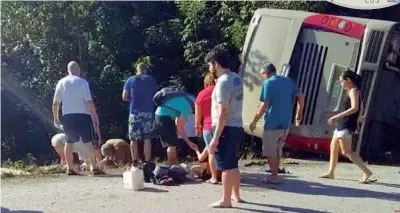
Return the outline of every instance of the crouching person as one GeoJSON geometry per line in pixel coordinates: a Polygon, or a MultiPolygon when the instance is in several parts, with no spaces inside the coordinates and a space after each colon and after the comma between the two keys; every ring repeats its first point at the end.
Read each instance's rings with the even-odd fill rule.
{"type": "Polygon", "coordinates": [[[157,107],[155,114],[155,121],[156,125],[163,147],[167,148],[167,152],[168,164],[170,166],[178,164],[177,147],[179,145],[179,141],[178,134],[189,147],[195,151],[198,150],[197,145],[190,141],[184,129],[185,123],[187,122],[188,118],[193,113],[194,103],[193,105],[194,100],[187,94],[181,91],[177,91],[172,88],[164,88],[156,93],[153,100],[157,107]]]}
{"type": "MultiPolygon", "coordinates": [[[[60,157],[60,161],[63,166],[66,166],[67,164],[65,155],[64,151],[65,145],[67,142],[67,137],[65,133],[59,133],[55,135],[54,135],[51,140],[51,143],[59,157],[60,157]]],[[[89,160],[88,159],[84,159],[79,151],[81,146],[82,146],[82,142],[79,142],[75,144],[74,145],[73,153],[77,153],[80,161],[84,161],[82,165],[86,165],[89,160]]]]}
{"type": "Polygon", "coordinates": [[[108,139],[101,147],[101,153],[104,157],[104,159],[100,161],[99,166],[102,169],[112,167],[124,167],[126,164],[131,163],[131,157],[130,148],[129,144],[125,141],[121,139],[108,139]]]}

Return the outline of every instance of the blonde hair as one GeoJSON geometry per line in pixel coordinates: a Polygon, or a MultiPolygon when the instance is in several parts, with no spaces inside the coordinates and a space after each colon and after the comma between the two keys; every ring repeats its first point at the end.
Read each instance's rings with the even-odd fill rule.
{"type": "Polygon", "coordinates": [[[204,77],[204,87],[207,87],[211,85],[215,85],[215,79],[211,73],[209,72],[207,72],[204,77]]]}
{"type": "Polygon", "coordinates": [[[138,72],[142,72],[146,71],[148,67],[147,64],[143,63],[138,63],[136,67],[136,69],[138,72]]]}

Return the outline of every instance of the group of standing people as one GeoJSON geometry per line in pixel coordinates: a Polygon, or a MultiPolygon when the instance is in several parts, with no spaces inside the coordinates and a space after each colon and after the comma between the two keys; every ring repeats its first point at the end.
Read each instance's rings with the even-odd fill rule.
{"type": "MultiPolygon", "coordinates": [[[[151,161],[151,142],[153,138],[159,137],[163,146],[167,149],[168,165],[175,165],[179,163],[177,149],[182,141],[196,153],[200,162],[207,162],[207,170],[211,173],[208,182],[216,184],[221,179],[223,187],[222,199],[210,205],[217,208],[226,208],[232,206],[232,201],[242,202],[239,189],[241,176],[238,166],[240,144],[244,135],[242,114],[243,100],[243,84],[240,76],[230,68],[232,57],[225,49],[215,48],[207,54],[205,60],[208,65],[209,71],[204,78],[204,88],[194,100],[190,97],[179,96],[168,99],[154,110],[153,97],[159,89],[156,79],[147,73],[147,68],[145,64],[140,64],[136,66],[137,73],[127,80],[123,88],[122,99],[129,102],[129,128],[130,150],[132,162],[139,161],[138,141],[144,140],[144,161],[151,161]],[[196,136],[202,137],[205,143],[205,149],[201,152],[196,144],[191,141],[185,131],[185,125],[192,114],[195,114],[195,128],[196,136]]],[[[56,88],[53,104],[53,112],[55,125],[60,127],[60,120],[58,114],[59,106],[62,101],[63,126],[67,139],[64,151],[68,174],[77,174],[72,168],[72,144],[80,141],[84,143],[85,150],[80,153],[87,160],[94,175],[102,173],[97,164],[96,154],[101,142],[97,143],[92,139],[96,136],[101,140],[99,121],[87,81],[79,77],[80,71],[79,65],[75,62],[69,62],[68,67],[69,75],[59,81],[56,88]]],[[[254,131],[260,118],[264,115],[263,154],[268,160],[271,170],[271,176],[267,178],[267,182],[272,184],[282,182],[278,177],[279,163],[283,145],[289,130],[292,116],[293,103],[297,102],[295,124],[300,125],[303,116],[304,102],[304,96],[295,84],[290,78],[276,75],[276,67],[270,63],[266,63],[262,66],[260,74],[264,80],[260,97],[261,102],[249,130],[254,131]]],[[[346,105],[349,109],[329,119],[330,125],[339,120],[339,127],[335,131],[331,146],[331,167],[329,173],[320,177],[332,178],[337,159],[338,143],[344,155],[354,162],[363,170],[364,174],[361,181],[365,182],[373,174],[362,163],[361,159],[350,150],[351,135],[356,129],[361,103],[359,98],[358,75],[350,71],[346,71],[342,75],[340,80],[344,89],[348,91],[348,100],[346,105]]],[[[103,147],[112,145],[106,143],[103,147]]]]}

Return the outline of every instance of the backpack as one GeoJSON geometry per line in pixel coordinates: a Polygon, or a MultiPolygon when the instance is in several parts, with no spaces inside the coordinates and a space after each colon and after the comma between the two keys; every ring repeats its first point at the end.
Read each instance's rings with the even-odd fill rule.
{"type": "Polygon", "coordinates": [[[158,107],[163,106],[167,107],[179,113],[177,110],[173,109],[172,108],[165,105],[164,106],[165,102],[175,97],[177,97],[181,96],[185,97],[188,102],[191,105],[192,111],[193,114],[195,110],[194,107],[194,101],[189,97],[190,95],[184,91],[177,89],[179,88],[171,87],[165,87],[157,92],[154,96],[153,99],[154,104],[158,107]]]}

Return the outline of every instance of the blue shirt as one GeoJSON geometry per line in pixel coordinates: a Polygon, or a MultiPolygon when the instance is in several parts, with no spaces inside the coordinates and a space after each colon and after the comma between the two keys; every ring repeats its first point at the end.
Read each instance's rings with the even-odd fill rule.
{"type": "MultiPolygon", "coordinates": [[[[181,96],[177,97],[175,97],[170,99],[165,102],[163,106],[161,106],[157,107],[155,114],[159,116],[167,116],[171,117],[174,121],[178,116],[183,116],[186,121],[187,121],[189,116],[193,113],[192,111],[192,107],[191,105],[185,97],[181,96]]],[[[194,97],[190,96],[189,98],[190,98],[194,101],[194,97]]]]}
{"type": "Polygon", "coordinates": [[[158,89],[158,85],[154,77],[146,74],[139,74],[141,75],[136,75],[129,78],[126,82],[123,89],[129,91],[130,104],[129,108],[131,113],[138,112],[144,112],[153,113],[154,109],[153,98],[158,89]]]}
{"type": "Polygon", "coordinates": [[[289,78],[284,77],[275,75],[271,77],[263,82],[263,86],[260,97],[261,102],[268,101],[268,109],[265,113],[264,118],[265,122],[264,129],[267,130],[284,129],[288,129],[290,125],[292,116],[294,99],[300,92],[298,88],[293,81],[289,78]]]}

